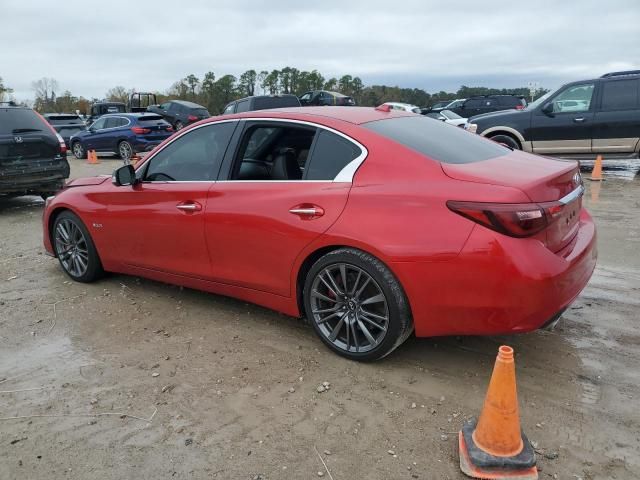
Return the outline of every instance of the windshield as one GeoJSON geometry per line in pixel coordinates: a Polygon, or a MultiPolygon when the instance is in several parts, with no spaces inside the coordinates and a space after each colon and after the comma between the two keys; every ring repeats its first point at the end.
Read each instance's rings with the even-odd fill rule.
{"type": "Polygon", "coordinates": [[[449,110],[442,110],[440,113],[448,119],[451,120],[464,118],[449,110]]]}
{"type": "Polygon", "coordinates": [[[18,108],[4,108],[0,110],[0,135],[9,135],[19,133],[37,132],[49,129],[39,116],[32,109],[18,108]]]}
{"type": "Polygon", "coordinates": [[[556,91],[552,91],[548,92],[536,100],[528,104],[525,108],[527,110],[532,110],[536,108],[540,105],[544,103],[549,97],[557,91],[556,89],[556,91]]]}

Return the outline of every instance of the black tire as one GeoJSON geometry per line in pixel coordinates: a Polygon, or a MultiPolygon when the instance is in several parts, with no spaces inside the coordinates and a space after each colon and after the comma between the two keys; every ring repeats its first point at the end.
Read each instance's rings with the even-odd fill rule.
{"type": "Polygon", "coordinates": [[[77,159],[82,160],[87,158],[87,152],[79,141],[77,141],[72,143],[72,151],[74,155],[77,159]]]}
{"type": "Polygon", "coordinates": [[[54,250],[62,268],[69,277],[78,282],[87,283],[94,281],[103,276],[104,272],[99,256],[92,239],[86,227],[79,217],[70,211],[64,211],[57,216],[54,222],[51,234],[52,242],[54,250]],[[80,232],[83,238],[76,246],[76,250],[71,254],[69,253],[70,248],[65,248],[73,242],[65,242],[64,237],[59,230],[61,228],[66,230],[68,236],[72,236],[72,239],[79,238],[80,232]],[[75,261],[68,256],[77,254],[76,258],[80,258],[80,252],[83,248],[86,255],[79,260],[75,261]],[[86,268],[76,270],[74,266],[83,264],[86,261],[86,268]],[[79,235],[72,235],[73,232],[79,235]],[[73,231],[74,226],[77,230],[73,231]]]}
{"type": "Polygon", "coordinates": [[[134,154],[134,151],[132,146],[128,141],[124,140],[118,143],[118,156],[122,159],[125,164],[129,164],[130,160],[134,154]]]}
{"type": "Polygon", "coordinates": [[[393,351],[407,339],[414,329],[408,301],[400,284],[394,275],[381,261],[369,254],[359,250],[350,248],[342,248],[328,253],[315,262],[306,276],[303,290],[304,306],[307,317],[320,339],[332,350],[342,356],[356,361],[371,361],[381,359],[393,351]],[[370,308],[381,308],[371,318],[370,308]],[[337,276],[333,276],[333,281],[329,277],[337,268],[337,276]],[[369,301],[380,296],[385,300],[369,301]],[[375,295],[363,300],[362,295],[375,295]],[[386,329],[377,327],[376,323],[386,327],[386,329]],[[324,287],[326,296],[319,291],[324,287]],[[332,283],[332,289],[325,279],[332,283]],[[330,295],[334,289],[339,292],[330,295]]]}
{"type": "Polygon", "coordinates": [[[510,135],[504,134],[498,134],[488,137],[492,140],[498,143],[501,143],[515,150],[521,150],[521,146],[519,142],[515,138],[510,135]]]}

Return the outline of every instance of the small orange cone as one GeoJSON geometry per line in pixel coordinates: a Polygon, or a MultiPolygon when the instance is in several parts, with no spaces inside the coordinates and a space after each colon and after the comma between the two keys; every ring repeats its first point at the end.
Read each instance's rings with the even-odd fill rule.
{"type": "Polygon", "coordinates": [[[538,479],[535,452],[520,427],[519,414],[515,376],[515,366],[512,347],[500,346],[482,411],[478,421],[472,421],[465,424],[459,434],[460,467],[463,473],[473,478],[484,479],[505,479],[534,480],[538,479]]]}
{"type": "Polygon", "coordinates": [[[98,159],[97,152],[94,150],[89,150],[87,153],[87,163],[90,164],[96,164],[100,163],[98,159]]]}
{"type": "Polygon", "coordinates": [[[137,153],[133,153],[133,154],[130,159],[130,164],[135,167],[138,162],[142,159],[137,153]]]}
{"type": "Polygon", "coordinates": [[[602,156],[599,154],[596,158],[593,170],[592,171],[591,176],[588,178],[592,181],[600,181],[604,180],[602,173],[602,156]]]}

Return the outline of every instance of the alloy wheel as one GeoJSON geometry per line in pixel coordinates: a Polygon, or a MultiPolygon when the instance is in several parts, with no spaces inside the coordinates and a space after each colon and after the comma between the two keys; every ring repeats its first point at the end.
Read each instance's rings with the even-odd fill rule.
{"type": "Polygon", "coordinates": [[[130,158],[131,158],[132,154],[132,148],[131,146],[128,142],[124,141],[120,143],[119,148],[119,153],[121,158],[127,163],[130,158]]]}
{"type": "Polygon", "coordinates": [[[389,324],[389,310],[384,292],[375,280],[364,270],[354,265],[346,263],[336,263],[328,266],[319,272],[313,280],[310,294],[311,312],[312,317],[322,335],[336,347],[347,352],[365,353],[375,348],[385,339],[389,324]]]}
{"type": "Polygon", "coordinates": [[[89,254],[87,241],[82,231],[76,223],[66,217],[57,224],[55,234],[55,242],[57,254],[64,269],[73,277],[81,277],[86,273],[89,263],[89,254]]]}
{"type": "Polygon", "coordinates": [[[82,145],[78,142],[77,142],[73,144],[73,152],[76,157],[76,158],[81,159],[84,155],[84,151],[82,145]]]}

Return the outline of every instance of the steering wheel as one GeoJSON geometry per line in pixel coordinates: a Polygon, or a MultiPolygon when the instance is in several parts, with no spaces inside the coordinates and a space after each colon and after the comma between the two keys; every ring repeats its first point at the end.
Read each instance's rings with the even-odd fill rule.
{"type": "Polygon", "coordinates": [[[161,172],[157,172],[150,175],[145,179],[148,181],[174,181],[176,180],[172,177],[166,174],[161,172]]]}

